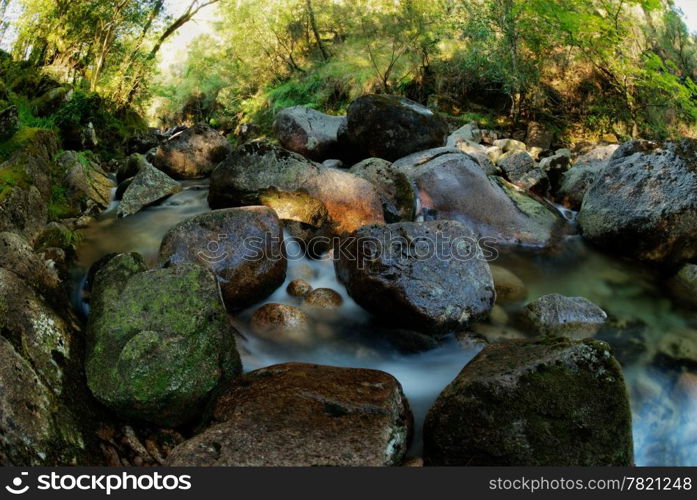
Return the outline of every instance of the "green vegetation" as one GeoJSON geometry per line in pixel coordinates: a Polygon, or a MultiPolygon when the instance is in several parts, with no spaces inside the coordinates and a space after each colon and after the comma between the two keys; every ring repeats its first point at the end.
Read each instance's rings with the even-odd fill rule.
{"type": "Polygon", "coordinates": [[[540,121],[567,139],[612,133],[621,138],[635,137],[660,138],[697,133],[697,45],[671,0],[191,0],[171,4],[163,0],[122,0],[115,2],[43,0],[0,0],[5,7],[13,3],[23,12],[13,27],[17,35],[10,62],[7,55],[0,56],[0,74],[12,93],[24,127],[57,128],[67,137],[90,122],[106,141],[101,152],[111,154],[125,139],[146,127],[142,114],[161,127],[204,121],[229,134],[241,124],[254,122],[267,132],[278,109],[303,104],[333,114],[344,113],[350,101],[367,92],[400,94],[428,105],[459,122],[474,120],[487,127],[515,129],[529,120],[540,121]],[[210,5],[217,8],[213,29],[189,43],[187,59],[160,73],[158,64],[162,49],[174,34],[210,5]],[[55,113],[39,117],[33,107],[50,89],[65,85],[74,91],[55,113]]]}

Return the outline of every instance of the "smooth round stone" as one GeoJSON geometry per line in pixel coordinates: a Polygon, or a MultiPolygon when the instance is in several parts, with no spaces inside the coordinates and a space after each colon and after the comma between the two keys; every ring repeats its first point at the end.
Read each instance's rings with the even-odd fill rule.
{"type": "Polygon", "coordinates": [[[312,292],[313,288],[310,283],[300,278],[294,280],[290,282],[287,288],[288,294],[295,297],[305,297],[312,292]]]}
{"type": "Polygon", "coordinates": [[[333,290],[328,288],[320,288],[311,292],[304,300],[304,304],[313,307],[325,309],[331,309],[340,307],[343,304],[343,300],[340,294],[333,290]]]}
{"type": "Polygon", "coordinates": [[[251,319],[251,329],[260,337],[268,340],[277,341],[305,342],[309,341],[310,331],[310,319],[308,315],[299,308],[283,304],[270,303],[263,306],[254,313],[251,319]]]}

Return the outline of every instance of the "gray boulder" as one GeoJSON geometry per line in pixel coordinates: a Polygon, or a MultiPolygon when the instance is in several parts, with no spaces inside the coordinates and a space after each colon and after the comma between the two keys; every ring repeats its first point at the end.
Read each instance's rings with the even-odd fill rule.
{"type": "Polygon", "coordinates": [[[405,326],[424,333],[439,334],[465,328],[470,323],[487,316],[494,303],[494,286],[489,266],[481,257],[481,250],[474,234],[463,224],[452,221],[433,221],[422,223],[400,223],[383,226],[367,226],[353,233],[341,246],[336,264],[337,275],[355,301],[366,309],[398,326],[405,326]]]}
{"type": "Polygon", "coordinates": [[[585,194],[600,173],[605,167],[609,159],[619,146],[617,145],[609,145],[595,148],[583,155],[578,157],[574,165],[563,173],[559,182],[559,186],[555,193],[557,198],[568,208],[578,210],[581,206],[585,194]]]}
{"type": "Polygon", "coordinates": [[[219,282],[224,302],[229,310],[243,309],[267,297],[285,281],[287,264],[283,241],[282,226],[275,212],[269,208],[258,206],[217,210],[190,218],[178,224],[168,231],[162,241],[159,253],[159,261],[164,266],[176,267],[193,263],[206,267],[215,274],[219,282]]]}
{"type": "Polygon", "coordinates": [[[489,239],[496,246],[516,246],[543,248],[550,246],[556,241],[557,234],[563,226],[563,222],[555,212],[501,178],[487,176],[482,169],[470,156],[449,148],[440,148],[414,154],[393,164],[408,176],[417,188],[421,210],[420,215],[427,219],[450,220],[459,221],[471,228],[478,237],[489,239]]]}
{"type": "Polygon", "coordinates": [[[586,194],[578,218],[584,237],[599,246],[625,256],[652,262],[678,262],[697,258],[697,140],[686,139],[680,142],[670,142],[660,145],[643,141],[633,141],[620,147],[586,194]]]}
{"type": "Polygon", "coordinates": [[[509,341],[489,345],[470,362],[441,394],[427,415],[424,426],[424,458],[427,465],[468,466],[631,466],[633,461],[631,410],[620,364],[612,357],[608,344],[597,341],[574,341],[560,338],[535,341],[509,341]]]}
{"type": "Polygon", "coordinates": [[[225,137],[207,125],[203,124],[198,124],[193,127],[174,134],[159,146],[152,160],[154,166],[162,170],[168,175],[176,179],[195,179],[209,176],[213,170],[231,151],[232,147],[225,137]]]}
{"type": "Polygon", "coordinates": [[[137,174],[132,180],[123,194],[117,212],[118,217],[124,217],[135,214],[144,208],[164,199],[165,198],[182,190],[181,185],[161,171],[149,164],[142,156],[138,155],[142,166],[137,174]]]}
{"type": "Polygon", "coordinates": [[[330,158],[335,158],[338,151],[337,135],[339,128],[346,118],[342,116],[331,116],[303,106],[294,106],[283,110],[278,113],[273,123],[274,134],[283,148],[302,155],[314,161],[321,162],[330,158]]]}
{"type": "Polygon", "coordinates": [[[582,339],[595,336],[607,321],[607,313],[584,297],[567,297],[557,294],[550,294],[539,298],[526,306],[524,314],[529,325],[536,335],[556,336],[567,337],[573,339],[582,339]]]}

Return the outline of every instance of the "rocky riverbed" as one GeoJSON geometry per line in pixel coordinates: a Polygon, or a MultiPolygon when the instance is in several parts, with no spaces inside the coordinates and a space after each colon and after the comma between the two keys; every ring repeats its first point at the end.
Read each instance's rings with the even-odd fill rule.
{"type": "Polygon", "coordinates": [[[20,379],[19,389],[2,392],[0,460],[9,463],[77,463],[211,465],[696,465],[697,437],[693,415],[697,408],[697,331],[694,224],[697,207],[697,155],[694,141],[659,144],[636,140],[622,145],[601,144],[573,151],[557,148],[534,126],[522,142],[470,124],[455,131],[427,108],[397,96],[365,96],[350,106],[347,117],[332,117],[299,107],[282,111],[274,127],[276,141],[252,141],[234,150],[215,131],[203,125],[137,144],[128,160],[77,171],[69,154],[62,159],[84,216],[61,226],[81,233],[74,257],[59,254],[61,242],[39,244],[62,230],[41,220],[26,220],[25,204],[41,205],[42,176],[33,163],[53,158],[33,151],[24,183],[1,200],[3,211],[3,329],[1,386],[20,379]],[[53,445],[56,434],[64,439],[60,454],[53,445]],[[20,447],[23,437],[40,451],[20,447]],[[20,317],[25,303],[33,304],[26,318],[20,317]]]}

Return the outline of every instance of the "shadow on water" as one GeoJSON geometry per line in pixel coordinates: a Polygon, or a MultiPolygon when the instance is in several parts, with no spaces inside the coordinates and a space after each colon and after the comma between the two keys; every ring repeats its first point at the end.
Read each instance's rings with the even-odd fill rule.
{"type": "MultiPolygon", "coordinates": [[[[697,376],[686,374],[686,367],[665,359],[662,346],[671,335],[683,336],[697,352],[697,313],[676,307],[650,269],[603,255],[589,247],[578,237],[568,237],[561,250],[551,255],[501,255],[496,264],[506,267],[521,277],[528,287],[530,301],[549,293],[586,297],[607,311],[612,321],[598,336],[609,342],[623,366],[633,404],[636,465],[697,465],[697,376]]],[[[332,288],[342,295],[345,303],[334,312],[316,316],[315,336],[301,345],[278,345],[255,337],[247,327],[249,318],[258,305],[237,315],[235,321],[241,334],[239,345],[245,369],[250,370],[282,362],[297,361],[339,366],[379,369],[392,374],[401,382],[415,416],[416,428],[413,452],[420,450],[420,429],[427,411],[439,393],[477,353],[478,349],[448,338],[436,348],[421,353],[405,354],[378,339],[372,319],[348,295],[335,276],[331,258],[311,260],[305,258],[290,260],[286,283],[264,302],[299,305],[298,299],[287,295],[286,286],[290,280],[301,276],[315,288],[332,288]]],[[[160,241],[168,229],[186,218],[208,211],[206,186],[201,183],[185,183],[185,190],[164,202],[125,219],[116,219],[114,205],[87,231],[78,252],[79,266],[75,271],[76,282],[81,283],[89,266],[107,253],[133,251],[141,253],[150,266],[156,266],[160,241]]],[[[522,305],[506,309],[512,318],[522,305]]],[[[507,336],[523,335],[507,326],[507,336]]],[[[488,333],[497,327],[488,324],[488,333]]]]}

